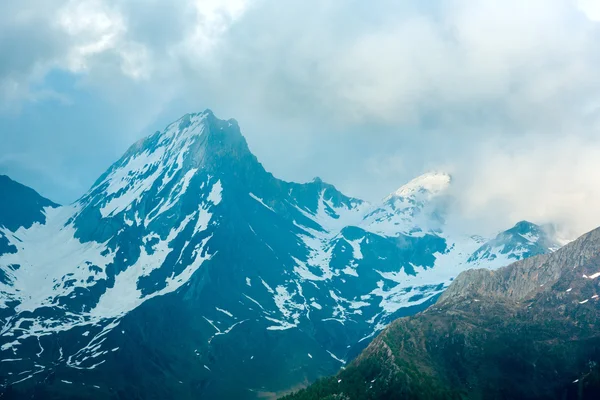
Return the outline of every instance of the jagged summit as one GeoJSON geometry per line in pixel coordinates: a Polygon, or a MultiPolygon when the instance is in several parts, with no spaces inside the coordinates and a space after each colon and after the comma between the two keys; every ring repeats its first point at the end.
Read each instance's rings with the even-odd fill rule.
{"type": "Polygon", "coordinates": [[[415,178],[399,188],[384,199],[387,200],[393,197],[404,197],[413,196],[421,193],[429,196],[433,196],[446,190],[450,185],[452,178],[448,173],[442,172],[429,172],[415,178]]]}
{"type": "Polygon", "coordinates": [[[159,145],[168,145],[170,141],[181,142],[187,142],[192,138],[212,153],[219,153],[224,150],[232,152],[249,152],[247,143],[241,132],[237,121],[234,119],[223,120],[218,118],[210,109],[207,109],[200,113],[189,113],[168,125],[165,130],[149,137],[152,138],[157,135],[161,138],[158,142],[159,145]]]}
{"type": "Polygon", "coordinates": [[[186,114],[170,124],[166,128],[138,141],[96,181],[91,190],[78,201],[79,204],[95,207],[109,202],[110,206],[101,208],[103,216],[114,215],[125,209],[134,202],[139,202],[145,194],[166,196],[166,189],[169,193],[178,188],[185,189],[195,174],[202,170],[213,176],[229,171],[234,174],[245,168],[255,168],[260,164],[251,153],[236,121],[218,119],[210,109],[203,112],[186,114]]]}
{"type": "Polygon", "coordinates": [[[224,120],[217,118],[209,108],[199,113],[189,113],[172,122],[162,131],[156,131],[155,133],[141,139],[131,146],[121,159],[114,164],[111,169],[115,168],[125,161],[141,153],[158,153],[160,157],[177,155],[167,150],[177,150],[186,154],[194,145],[211,146],[211,151],[217,148],[227,147],[249,151],[245,140],[235,119],[224,120]]]}

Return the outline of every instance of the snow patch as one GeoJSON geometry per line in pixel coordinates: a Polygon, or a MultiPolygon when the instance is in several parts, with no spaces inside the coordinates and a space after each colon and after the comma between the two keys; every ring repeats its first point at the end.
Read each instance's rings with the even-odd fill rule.
{"type": "Polygon", "coordinates": [[[345,365],[346,363],[346,361],[338,357],[334,354],[331,351],[327,350],[327,353],[334,359],[345,365]]]}
{"type": "Polygon", "coordinates": [[[353,252],[353,258],[357,260],[363,259],[363,255],[361,251],[361,243],[363,242],[364,238],[360,238],[362,239],[354,240],[350,240],[346,239],[347,242],[352,246],[353,252]]]}
{"type": "Polygon", "coordinates": [[[421,193],[425,193],[432,196],[444,191],[449,187],[451,180],[451,176],[445,173],[429,172],[415,178],[395,191],[391,196],[406,197],[421,193]]]}
{"type": "Polygon", "coordinates": [[[275,213],[275,210],[271,207],[266,204],[263,200],[252,193],[249,193],[249,196],[258,202],[266,208],[275,213]]]}
{"type": "Polygon", "coordinates": [[[233,316],[229,311],[216,307],[215,307],[217,311],[218,311],[230,317],[234,317],[233,316]]]}

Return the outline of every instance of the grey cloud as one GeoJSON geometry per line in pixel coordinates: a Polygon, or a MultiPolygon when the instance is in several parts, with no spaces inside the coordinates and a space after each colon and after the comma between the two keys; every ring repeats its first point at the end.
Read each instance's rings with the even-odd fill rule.
{"type": "MultiPolygon", "coordinates": [[[[16,58],[0,63],[0,83],[32,92],[31,84],[51,69],[66,71],[77,79],[76,94],[84,93],[102,104],[100,112],[85,114],[93,129],[63,131],[64,140],[79,140],[76,150],[83,159],[90,151],[87,141],[103,150],[94,165],[75,174],[62,168],[59,173],[90,184],[103,161],[106,166],[132,141],[186,112],[211,107],[220,117],[238,119],[253,151],[273,173],[286,179],[305,180],[318,175],[356,196],[376,200],[419,173],[432,169],[446,169],[454,174],[462,215],[493,231],[525,217],[540,222],[555,221],[578,233],[600,223],[590,203],[600,200],[597,156],[599,123],[600,55],[600,28],[593,9],[579,7],[585,0],[480,1],[442,0],[427,2],[300,1],[246,0],[169,2],[162,0],[140,1],[79,0],[54,3],[50,10],[40,1],[27,10],[29,17],[10,24],[1,23],[0,49],[16,58]],[[87,27],[60,23],[65,14],[92,21],[87,27]]],[[[0,6],[0,15],[25,12],[21,2],[7,1],[0,6]]],[[[58,151],[65,165],[74,162],[71,155],[58,151]]],[[[76,106],[87,107],[78,97],[76,106]]]]}

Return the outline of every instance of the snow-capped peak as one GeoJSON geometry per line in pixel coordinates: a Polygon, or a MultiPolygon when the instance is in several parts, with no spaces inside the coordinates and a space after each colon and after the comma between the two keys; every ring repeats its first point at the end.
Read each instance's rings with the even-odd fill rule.
{"type": "Polygon", "coordinates": [[[451,181],[451,177],[449,174],[442,172],[429,172],[415,178],[392,193],[386,199],[393,197],[407,197],[412,196],[418,193],[425,193],[431,195],[435,195],[446,190],[449,186],[451,181]]]}
{"type": "Polygon", "coordinates": [[[226,156],[237,160],[253,158],[235,120],[220,120],[208,109],[203,112],[187,114],[167,126],[163,131],[159,131],[137,142],[95,183],[91,190],[77,202],[83,206],[82,214],[98,208],[103,218],[112,218],[127,210],[133,210],[135,204],[140,204],[147,200],[142,212],[152,210],[156,202],[168,203],[185,192],[194,176],[200,173],[214,177],[223,170],[222,161],[226,156]]]}

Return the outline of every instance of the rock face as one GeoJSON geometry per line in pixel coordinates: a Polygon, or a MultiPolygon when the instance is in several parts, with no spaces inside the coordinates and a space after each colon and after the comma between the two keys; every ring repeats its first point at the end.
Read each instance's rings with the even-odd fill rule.
{"type": "Polygon", "coordinates": [[[553,253],[529,258],[493,271],[478,269],[461,273],[434,305],[425,311],[414,316],[396,320],[383,331],[351,365],[335,377],[324,379],[288,399],[387,399],[398,398],[465,399],[597,399],[600,395],[600,227],[553,253]]]}
{"type": "Polygon", "coordinates": [[[540,227],[525,222],[491,240],[470,234],[447,232],[445,223],[451,177],[442,173],[424,174],[375,205],[345,195],[319,179],[303,184],[281,181],[266,171],[250,151],[235,120],[221,121],[209,111],[186,115],[166,128],[134,144],[76,203],[61,207],[10,181],[2,192],[0,215],[0,377],[4,397],[73,398],[198,398],[241,399],[273,396],[338,371],[349,359],[358,354],[380,330],[397,317],[413,314],[431,305],[461,271],[477,266],[493,269],[519,258],[552,251],[557,245],[540,227]]]}

